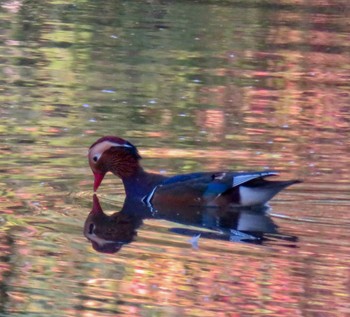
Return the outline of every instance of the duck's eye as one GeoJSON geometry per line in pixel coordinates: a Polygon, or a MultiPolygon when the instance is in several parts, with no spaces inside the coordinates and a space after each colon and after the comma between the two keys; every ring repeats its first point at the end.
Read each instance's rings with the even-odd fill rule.
{"type": "Polygon", "coordinates": [[[94,225],[92,222],[89,226],[89,234],[93,234],[94,226],[94,225]]]}
{"type": "Polygon", "coordinates": [[[99,160],[101,156],[101,155],[100,153],[96,153],[96,154],[90,156],[90,160],[94,163],[97,163],[99,160]]]}

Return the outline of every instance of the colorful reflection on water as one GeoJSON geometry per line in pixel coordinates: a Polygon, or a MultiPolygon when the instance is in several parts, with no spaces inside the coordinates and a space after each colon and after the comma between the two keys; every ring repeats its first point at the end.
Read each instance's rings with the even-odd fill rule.
{"type": "MultiPolygon", "coordinates": [[[[0,68],[2,72],[0,114],[1,203],[0,222],[0,315],[23,316],[281,316],[345,316],[350,313],[349,159],[350,145],[348,2],[338,1],[290,1],[160,2],[108,1],[101,5],[88,1],[75,2],[1,1],[0,68]],[[274,239],[255,244],[202,236],[194,248],[190,241],[194,228],[169,217],[143,219],[132,242],[123,246],[116,254],[97,253],[83,235],[84,223],[92,207],[92,176],[86,159],[87,147],[98,137],[109,133],[129,139],[140,148],[146,169],[167,174],[228,169],[245,170],[276,169],[286,178],[301,178],[305,181],[281,193],[273,200],[267,217],[284,236],[297,237],[297,242],[274,239]]],[[[99,196],[104,212],[110,215],[122,209],[125,196],[119,180],[109,175],[99,196]]]]}

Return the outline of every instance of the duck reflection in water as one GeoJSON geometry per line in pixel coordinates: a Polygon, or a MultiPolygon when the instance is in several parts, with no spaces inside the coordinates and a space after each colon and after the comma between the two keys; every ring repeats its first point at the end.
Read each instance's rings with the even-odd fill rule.
{"type": "Polygon", "coordinates": [[[184,226],[171,228],[170,231],[179,234],[185,235],[191,237],[191,243],[195,249],[198,245],[198,237],[202,238],[260,244],[269,240],[279,240],[288,241],[288,246],[295,246],[289,242],[294,242],[298,239],[293,236],[287,236],[279,233],[276,225],[267,212],[269,208],[265,206],[257,209],[247,208],[231,209],[208,207],[204,208],[184,206],[175,210],[168,205],[161,206],[157,206],[157,211],[139,201],[130,199],[127,197],[121,210],[111,215],[105,214],[100,204],[98,197],[95,193],[93,196],[93,207],[85,222],[84,229],[84,235],[92,244],[92,246],[96,251],[106,253],[116,253],[126,244],[131,243],[137,237],[137,230],[143,223],[143,219],[161,219],[192,227],[191,229],[184,226]]]}

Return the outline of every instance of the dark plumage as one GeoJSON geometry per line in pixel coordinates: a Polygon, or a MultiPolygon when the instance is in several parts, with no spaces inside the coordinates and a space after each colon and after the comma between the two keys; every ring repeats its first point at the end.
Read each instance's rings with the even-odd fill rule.
{"type": "Polygon", "coordinates": [[[96,141],[90,148],[88,156],[90,166],[94,174],[94,191],[98,189],[106,173],[111,172],[122,179],[125,189],[126,195],[141,200],[146,204],[153,207],[164,204],[211,206],[225,206],[229,205],[246,207],[262,205],[266,203],[280,191],[286,187],[299,182],[299,180],[279,181],[270,181],[265,179],[279,174],[274,171],[250,172],[205,172],[186,174],[169,177],[144,171],[139,162],[141,158],[136,147],[129,142],[118,137],[106,136],[96,141]]]}

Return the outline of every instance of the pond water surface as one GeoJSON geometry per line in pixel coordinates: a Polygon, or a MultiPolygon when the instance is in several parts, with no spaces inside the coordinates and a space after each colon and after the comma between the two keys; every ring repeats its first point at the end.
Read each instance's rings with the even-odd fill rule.
{"type": "MultiPolygon", "coordinates": [[[[214,1],[104,1],[102,5],[95,1],[0,1],[0,101],[0,171],[1,208],[0,213],[0,316],[345,316],[350,316],[350,53],[349,2],[344,0],[322,1],[214,1]],[[86,157],[88,147],[102,135],[118,135],[138,146],[145,169],[166,174],[221,170],[277,170],[283,179],[304,179],[303,183],[292,186],[273,198],[266,214],[261,214],[256,222],[265,224],[274,232],[265,239],[234,238],[199,228],[201,220],[190,218],[187,210],[164,211],[161,217],[141,217],[131,230],[133,241],[115,249],[115,253],[98,252],[84,236],[84,224],[98,197],[102,210],[109,215],[121,211],[125,198],[122,183],[114,176],[108,174],[95,199],[92,191],[93,179],[86,157]],[[194,241],[199,231],[202,237],[194,241]]],[[[233,220],[239,232],[253,215],[244,213],[233,220]]]]}

